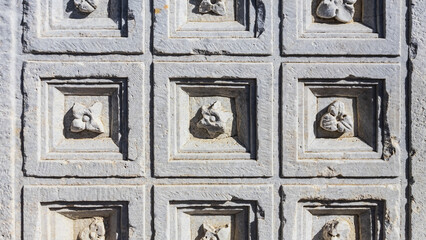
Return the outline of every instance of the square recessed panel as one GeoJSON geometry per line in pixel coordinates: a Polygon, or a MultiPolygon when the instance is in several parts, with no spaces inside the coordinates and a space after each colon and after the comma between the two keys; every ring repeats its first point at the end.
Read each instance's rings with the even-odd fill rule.
{"type": "Polygon", "coordinates": [[[249,55],[247,54],[266,55],[271,54],[272,40],[272,16],[271,1],[267,0],[255,2],[247,0],[222,0],[218,1],[194,0],[182,1],[184,0],[159,0],[154,2],[154,48],[157,54],[208,54],[249,55]]]}
{"type": "Polygon", "coordinates": [[[112,63],[35,63],[31,62],[24,65],[24,90],[26,94],[26,107],[24,115],[24,167],[26,174],[33,176],[138,176],[143,173],[142,166],[144,157],[143,144],[144,135],[143,126],[143,75],[143,68],[140,64],[112,63]]]}
{"type": "Polygon", "coordinates": [[[24,187],[23,202],[23,236],[25,239],[42,240],[62,240],[91,239],[95,237],[106,240],[125,239],[131,240],[142,239],[145,237],[144,220],[145,209],[144,202],[145,191],[143,187],[121,186],[116,187],[108,186],[81,186],[77,187],[61,186],[47,186],[41,187],[28,186],[24,187]]]}
{"type": "Polygon", "coordinates": [[[270,176],[272,164],[272,141],[271,137],[272,125],[272,66],[268,64],[202,63],[189,64],[181,63],[155,63],[154,78],[156,83],[154,87],[154,118],[156,122],[154,127],[155,143],[158,147],[154,148],[155,162],[155,172],[157,176],[224,176],[228,177],[247,176],[270,176]]]}
{"type": "Polygon", "coordinates": [[[80,0],[76,1],[72,0],[36,0],[34,1],[27,1],[27,7],[25,13],[24,49],[29,52],[45,52],[49,53],[72,52],[81,53],[115,53],[119,52],[134,53],[143,53],[143,30],[144,20],[143,5],[143,0],[130,1],[118,0],[80,0]]]}
{"type": "Polygon", "coordinates": [[[283,240],[299,239],[304,240],[323,240],[323,236],[330,237],[339,235],[343,239],[376,240],[392,239],[395,240],[399,239],[399,231],[398,224],[400,220],[399,211],[399,186],[393,185],[386,185],[382,186],[376,185],[353,186],[349,185],[316,185],[312,186],[302,185],[283,185],[282,188],[285,199],[283,205],[283,214],[286,221],[282,230],[283,240]]]}
{"type": "Polygon", "coordinates": [[[271,232],[273,228],[272,195],[272,190],[270,186],[242,186],[238,185],[230,186],[221,185],[199,186],[189,186],[158,186],[154,188],[154,224],[157,231],[157,238],[162,239],[177,239],[181,240],[192,239],[202,239],[205,237],[214,237],[227,240],[240,240],[273,239],[271,232]]]}
{"type": "Polygon", "coordinates": [[[398,65],[371,64],[365,65],[343,64],[296,64],[291,63],[283,65],[283,103],[283,161],[282,176],[378,176],[397,176],[400,167],[398,147],[395,141],[398,137],[400,132],[400,96],[399,69],[398,65]]]}
{"type": "Polygon", "coordinates": [[[400,23],[401,13],[400,2],[391,0],[375,0],[371,1],[363,0],[357,0],[353,5],[347,1],[333,1],[325,5],[323,0],[304,0],[302,1],[284,1],[283,8],[283,12],[286,17],[283,20],[283,44],[282,53],[288,55],[299,55],[297,54],[310,55],[318,54],[325,55],[400,55],[400,38],[401,28],[400,23]]]}

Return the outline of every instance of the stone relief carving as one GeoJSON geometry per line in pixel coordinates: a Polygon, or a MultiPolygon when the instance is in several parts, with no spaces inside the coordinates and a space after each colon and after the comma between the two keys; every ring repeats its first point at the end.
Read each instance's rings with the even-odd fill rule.
{"type": "Polygon", "coordinates": [[[105,240],[105,236],[106,232],[104,223],[103,218],[99,217],[94,217],[91,222],[89,226],[88,226],[79,232],[78,236],[78,240],[105,240]]]}
{"type": "Polygon", "coordinates": [[[202,13],[207,13],[212,12],[214,13],[222,16],[226,14],[226,7],[224,1],[226,0],[202,0],[199,6],[199,12],[202,13]]]}
{"type": "Polygon", "coordinates": [[[96,101],[92,106],[88,108],[78,103],[74,103],[72,110],[74,119],[71,124],[70,130],[73,132],[81,132],[86,130],[97,133],[104,133],[104,127],[100,119],[100,117],[102,110],[102,103],[96,101]]]}
{"type": "Polygon", "coordinates": [[[204,236],[200,239],[203,240],[224,240],[229,239],[230,235],[230,226],[227,224],[220,226],[212,226],[206,223],[203,224],[204,233],[205,231],[204,236]]]}
{"type": "Polygon", "coordinates": [[[233,115],[232,113],[225,110],[222,106],[221,101],[217,101],[210,105],[205,105],[201,107],[201,111],[202,117],[200,121],[198,121],[197,126],[198,127],[206,130],[210,138],[215,138],[222,139],[228,137],[230,137],[232,133],[232,129],[233,115]]]}
{"type": "Polygon", "coordinates": [[[90,13],[96,10],[98,2],[98,0],[74,0],[74,3],[76,7],[80,12],[85,13],[90,13]]]}
{"type": "Polygon", "coordinates": [[[345,113],[345,106],[343,102],[337,101],[333,101],[329,106],[326,114],[324,114],[321,118],[320,124],[321,128],[322,128],[327,131],[333,132],[337,131],[342,133],[349,132],[353,129],[353,122],[352,117],[351,117],[345,113]]]}
{"type": "Polygon", "coordinates": [[[355,11],[354,4],[355,4],[357,0],[323,0],[319,5],[316,11],[316,13],[319,17],[328,19],[333,18],[343,23],[347,23],[352,21],[355,11]]]}
{"type": "Polygon", "coordinates": [[[347,221],[340,219],[334,219],[329,221],[324,225],[322,233],[323,237],[323,240],[350,240],[351,227],[347,221]]]}

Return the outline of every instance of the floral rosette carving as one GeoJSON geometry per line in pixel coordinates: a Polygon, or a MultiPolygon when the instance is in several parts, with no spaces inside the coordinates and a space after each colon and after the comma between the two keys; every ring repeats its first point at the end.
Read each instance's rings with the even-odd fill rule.
{"type": "Polygon", "coordinates": [[[323,240],[350,240],[350,238],[351,228],[349,224],[346,220],[338,219],[334,219],[329,221],[324,225],[322,232],[323,238],[323,240]]]}
{"type": "Polygon", "coordinates": [[[100,119],[101,114],[102,110],[102,103],[96,101],[92,106],[88,108],[81,104],[75,103],[72,108],[73,115],[74,119],[71,124],[70,130],[73,132],[81,132],[86,130],[97,133],[104,133],[104,127],[100,119]]]}
{"type": "Polygon", "coordinates": [[[207,13],[212,12],[219,15],[223,15],[222,16],[226,14],[226,7],[224,1],[225,0],[202,0],[199,6],[199,12],[202,13],[207,13]]]}
{"type": "Polygon", "coordinates": [[[334,18],[339,21],[345,23],[352,22],[355,11],[354,5],[356,2],[356,0],[323,0],[319,5],[316,11],[317,16],[322,18],[329,19],[334,18]]]}
{"type": "Polygon", "coordinates": [[[197,128],[201,128],[206,130],[210,138],[223,138],[230,137],[232,133],[232,129],[233,115],[232,113],[225,110],[222,106],[221,101],[217,101],[210,105],[205,105],[201,107],[201,112],[202,118],[197,123],[197,128]]]}
{"type": "Polygon", "coordinates": [[[74,0],[74,3],[76,7],[80,12],[85,13],[90,13],[96,10],[98,4],[98,0],[74,0]]]}
{"type": "Polygon", "coordinates": [[[224,240],[229,239],[230,234],[231,230],[229,224],[227,224],[220,226],[215,227],[205,223],[203,225],[204,232],[204,236],[200,239],[203,240],[224,240]]]}
{"type": "Polygon", "coordinates": [[[105,240],[105,236],[106,232],[104,223],[103,218],[99,217],[94,217],[91,222],[89,226],[84,228],[85,229],[81,230],[78,236],[78,240],[105,240]]]}
{"type": "Polygon", "coordinates": [[[334,101],[334,102],[330,104],[327,110],[327,113],[322,116],[321,119],[320,124],[321,128],[322,128],[327,131],[333,132],[337,131],[343,133],[352,131],[353,127],[353,121],[351,117],[345,113],[345,104],[339,101],[334,101]]]}

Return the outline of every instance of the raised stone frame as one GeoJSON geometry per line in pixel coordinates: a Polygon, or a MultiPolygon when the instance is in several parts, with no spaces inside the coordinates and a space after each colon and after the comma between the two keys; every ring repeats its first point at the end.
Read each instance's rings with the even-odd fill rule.
{"type": "Polygon", "coordinates": [[[43,62],[26,62],[23,68],[25,102],[23,132],[24,166],[24,171],[27,176],[46,176],[55,177],[64,176],[87,177],[115,176],[128,177],[143,176],[145,159],[144,144],[145,135],[144,130],[144,121],[143,80],[144,69],[142,64],[136,63],[74,62],[63,63],[43,62]],[[81,139],[77,134],[68,132],[69,127],[66,120],[68,108],[66,102],[67,97],[95,99],[104,99],[105,114],[109,121],[105,134],[101,134],[102,138],[97,138],[91,132],[81,133],[81,139]]]}
{"type": "Polygon", "coordinates": [[[399,198],[400,194],[399,185],[293,185],[282,185],[283,200],[282,207],[283,218],[286,220],[281,228],[283,240],[289,240],[298,239],[303,240],[320,239],[318,232],[327,220],[338,218],[345,218],[354,222],[356,234],[356,239],[364,240],[371,239],[375,239],[400,240],[400,202],[399,198]]]}
{"type": "Polygon", "coordinates": [[[272,65],[259,63],[154,63],[154,118],[157,122],[154,126],[154,172],[156,176],[163,177],[169,176],[182,177],[239,177],[272,176],[272,103],[273,99],[272,84],[272,65]],[[189,100],[185,100],[187,94],[202,94],[197,96],[211,97],[218,96],[231,98],[237,98],[235,95],[222,95],[228,90],[238,88],[247,89],[246,109],[254,109],[255,116],[250,118],[250,122],[247,127],[249,133],[245,134],[249,145],[245,147],[231,148],[225,144],[215,145],[213,140],[211,146],[203,148],[202,141],[194,146],[202,146],[188,149],[182,149],[183,138],[189,130],[185,121],[189,122],[192,116],[188,117],[189,100]],[[186,93],[182,90],[185,85],[192,88],[186,93]],[[212,89],[204,93],[197,92],[203,89],[212,89]],[[220,87],[220,91],[215,91],[214,87],[220,87]]]}
{"type": "Polygon", "coordinates": [[[273,234],[273,221],[274,217],[273,206],[272,187],[267,185],[255,185],[251,186],[235,185],[211,185],[207,186],[197,185],[175,186],[154,186],[154,224],[156,231],[156,238],[165,240],[178,239],[199,239],[189,237],[196,228],[187,225],[199,222],[195,217],[204,215],[209,217],[221,215],[233,219],[232,227],[232,231],[235,235],[230,239],[241,240],[247,240],[274,239],[273,234]]]}
{"type": "Polygon", "coordinates": [[[337,176],[346,177],[374,177],[397,176],[400,170],[400,161],[397,135],[400,136],[400,103],[401,87],[399,66],[395,64],[318,63],[312,64],[300,63],[289,63],[282,66],[283,80],[282,90],[283,94],[282,105],[283,117],[282,176],[287,177],[305,176],[310,177],[333,177],[337,176]],[[327,105],[321,105],[325,98],[330,103],[336,99],[345,99],[350,101],[353,106],[352,112],[358,132],[347,138],[342,138],[338,135],[330,135],[322,136],[315,130],[319,128],[318,116],[327,105]]]}
{"type": "Polygon", "coordinates": [[[82,14],[78,12],[72,1],[56,0],[25,0],[25,5],[23,46],[25,52],[64,53],[143,53],[144,49],[144,10],[144,0],[103,0],[99,1],[98,7],[93,13],[87,14],[82,14]],[[98,14],[98,11],[104,11],[98,14]]]}
{"type": "Polygon", "coordinates": [[[401,8],[402,2],[395,0],[358,0],[355,4],[355,12],[361,12],[358,19],[349,23],[337,23],[330,21],[316,21],[315,10],[320,0],[302,0],[298,1],[284,0],[282,6],[283,15],[282,36],[282,54],[287,55],[387,55],[399,56],[401,52],[400,48],[401,24],[401,8]]]}
{"type": "Polygon", "coordinates": [[[110,223],[113,223],[107,231],[107,240],[116,239],[115,234],[121,239],[135,240],[145,238],[145,190],[144,186],[25,186],[23,190],[23,238],[35,240],[74,239],[72,236],[78,234],[76,221],[88,219],[95,217],[101,217],[110,223]]]}
{"type": "Polygon", "coordinates": [[[198,12],[197,8],[201,0],[155,0],[154,5],[154,51],[158,54],[186,55],[189,54],[203,54],[214,55],[218,54],[235,55],[270,55],[272,52],[273,25],[272,16],[272,1],[268,0],[258,1],[262,4],[249,0],[226,0],[227,7],[232,7],[233,16],[221,16],[208,13],[202,14],[198,12]],[[259,10],[265,17],[264,21],[261,20],[261,16],[256,16],[259,10]],[[264,30],[260,35],[256,29],[263,26],[264,30]],[[256,5],[265,6],[258,10],[256,5]]]}

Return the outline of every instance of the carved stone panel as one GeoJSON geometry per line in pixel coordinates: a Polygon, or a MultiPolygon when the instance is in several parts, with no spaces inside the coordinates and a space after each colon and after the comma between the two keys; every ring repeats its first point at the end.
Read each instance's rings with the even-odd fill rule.
{"type": "Polygon", "coordinates": [[[27,96],[27,103],[24,115],[24,134],[25,170],[27,175],[44,176],[96,176],[121,175],[136,176],[141,174],[144,155],[142,142],[144,138],[143,129],[143,121],[142,98],[135,98],[131,96],[142,95],[142,66],[138,64],[112,63],[39,63],[32,62],[26,63],[24,76],[25,82],[24,90],[27,96]]]}
{"type": "Polygon", "coordinates": [[[154,5],[154,49],[157,54],[205,54],[214,55],[218,54],[237,55],[267,55],[271,54],[272,48],[272,0],[255,1],[243,0],[189,0],[185,1],[175,0],[155,0],[154,5]]]}
{"type": "Polygon", "coordinates": [[[47,186],[41,187],[32,186],[25,187],[23,197],[24,239],[43,240],[109,240],[122,239],[135,240],[144,238],[145,232],[143,217],[145,213],[144,195],[145,193],[144,187],[120,186],[115,187],[111,186],[99,187],[101,186],[47,186]]]}
{"type": "Polygon", "coordinates": [[[399,134],[400,85],[398,81],[399,69],[397,65],[370,64],[366,65],[342,64],[294,64],[290,63],[283,65],[284,82],[283,87],[283,127],[283,136],[284,142],[282,176],[391,176],[397,174],[400,166],[398,142],[396,138],[399,134]]]}
{"type": "Polygon", "coordinates": [[[197,176],[201,177],[238,176],[270,176],[272,169],[271,157],[272,105],[272,66],[268,64],[190,63],[156,63],[154,71],[156,82],[154,89],[154,117],[157,121],[154,127],[155,145],[163,147],[154,148],[155,162],[155,175],[160,176],[197,176]]]}
{"type": "Polygon", "coordinates": [[[254,186],[248,186],[236,185],[232,186],[218,185],[203,186],[201,185],[188,185],[186,186],[156,186],[154,189],[154,225],[157,230],[157,238],[167,240],[175,239],[184,240],[188,239],[205,240],[242,240],[273,239],[272,234],[272,217],[273,219],[271,187],[258,185],[254,186]]]}
{"type": "Polygon", "coordinates": [[[67,53],[73,52],[80,53],[116,53],[120,52],[133,53],[142,53],[144,49],[144,11],[143,4],[138,1],[112,0],[30,0],[26,1],[24,33],[24,50],[28,52],[67,53]]]}
{"type": "Polygon", "coordinates": [[[401,31],[400,20],[401,13],[400,9],[401,1],[385,0],[302,0],[300,1],[286,1],[283,5],[283,10],[285,17],[283,21],[283,46],[282,53],[292,55],[296,54],[305,55],[312,55],[316,54],[327,55],[400,55],[400,35],[401,31]]]}
{"type": "Polygon", "coordinates": [[[399,206],[399,199],[396,197],[399,193],[399,186],[395,185],[385,185],[381,186],[375,185],[313,185],[309,186],[295,185],[283,185],[282,189],[285,196],[282,207],[284,217],[287,221],[284,225],[282,234],[284,240],[291,240],[295,239],[306,240],[369,240],[374,239],[381,240],[383,239],[396,240],[400,239],[398,226],[400,221],[399,206]]]}

